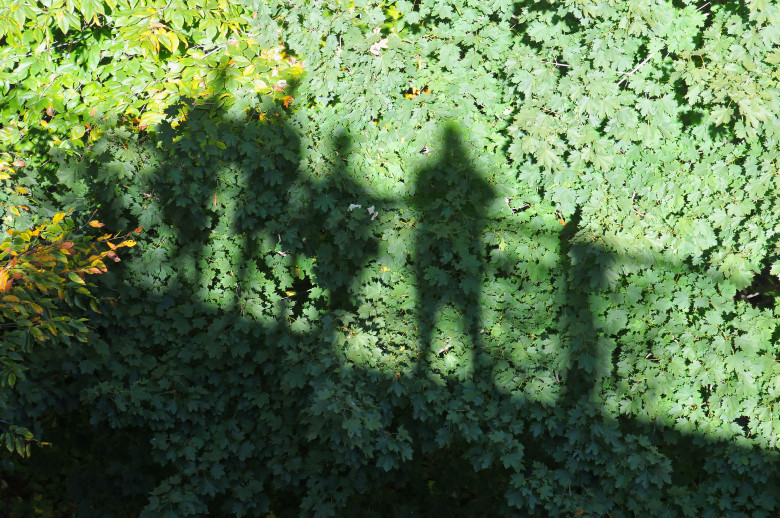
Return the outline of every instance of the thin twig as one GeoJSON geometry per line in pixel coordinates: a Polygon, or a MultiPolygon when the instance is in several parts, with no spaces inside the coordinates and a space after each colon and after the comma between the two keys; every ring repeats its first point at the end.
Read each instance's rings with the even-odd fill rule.
{"type": "Polygon", "coordinates": [[[201,56],[200,59],[203,59],[216,52],[224,49],[227,48],[228,44],[226,43],[227,44],[219,45],[210,51],[201,56]]]}
{"type": "Polygon", "coordinates": [[[649,60],[653,58],[658,51],[656,51],[651,54],[631,71],[624,76],[617,84],[618,87],[631,76],[644,66],[649,60]]]}
{"type": "Polygon", "coordinates": [[[442,348],[437,351],[437,355],[441,356],[443,354],[447,352],[451,349],[452,349],[452,345],[450,344],[449,344],[442,348]]]}

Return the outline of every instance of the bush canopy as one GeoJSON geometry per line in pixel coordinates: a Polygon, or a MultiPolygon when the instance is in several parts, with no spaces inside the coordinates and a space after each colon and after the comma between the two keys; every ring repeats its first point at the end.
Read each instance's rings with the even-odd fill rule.
{"type": "Polygon", "coordinates": [[[66,305],[60,309],[87,326],[86,340],[14,352],[26,370],[4,394],[0,422],[22,427],[48,445],[2,459],[0,497],[11,515],[150,517],[209,516],[777,516],[780,367],[778,357],[780,195],[779,150],[780,9],[770,1],[465,0],[369,1],[42,0],[0,3],[0,132],[9,162],[23,163],[0,202],[31,207],[2,223],[20,232],[69,208],[97,217],[114,234],[142,227],[120,262],[95,279],[98,311],[66,305]]]}

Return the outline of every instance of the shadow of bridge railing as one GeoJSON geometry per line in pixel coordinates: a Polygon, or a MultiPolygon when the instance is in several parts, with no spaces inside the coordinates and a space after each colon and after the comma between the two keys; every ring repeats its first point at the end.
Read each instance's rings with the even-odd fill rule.
{"type": "Polygon", "coordinates": [[[147,152],[161,165],[140,180],[146,187],[146,200],[126,201],[113,189],[103,189],[104,205],[117,211],[104,219],[118,228],[128,217],[142,222],[154,239],[106,285],[122,294],[118,307],[106,312],[99,332],[115,346],[94,360],[110,375],[98,386],[84,389],[94,420],[119,428],[143,425],[152,434],[152,458],[164,468],[147,504],[147,513],[178,511],[221,515],[239,506],[293,513],[339,511],[348,516],[424,516],[510,514],[508,504],[539,514],[621,515],[641,512],[659,516],[723,514],[753,505],[775,510],[777,498],[763,490],[778,482],[776,454],[758,448],[737,422],[724,426],[706,398],[716,395],[703,381],[708,359],[683,351],[686,322],[644,322],[654,303],[652,274],[627,295],[614,289],[660,268],[716,287],[717,280],[680,262],[667,262],[661,252],[618,253],[608,248],[579,211],[564,227],[550,206],[530,192],[524,205],[512,206],[515,195],[469,165],[469,152],[456,127],[448,127],[421,163],[408,199],[379,195],[360,180],[361,172],[351,170],[349,133],[339,132],[327,150],[302,152],[302,136],[280,116],[260,124],[214,112],[192,113],[177,129],[160,132],[163,145],[147,152]],[[687,363],[690,380],[658,367],[659,361],[687,363]],[[616,492],[624,492],[623,508],[612,507],[616,492]],[[685,382],[692,386],[684,401],[677,393],[685,382]],[[679,354],[667,346],[679,342],[679,354]]]}

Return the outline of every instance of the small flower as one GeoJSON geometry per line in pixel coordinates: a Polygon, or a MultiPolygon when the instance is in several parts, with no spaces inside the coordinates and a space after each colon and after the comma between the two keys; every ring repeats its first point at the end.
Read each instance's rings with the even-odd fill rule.
{"type": "Polygon", "coordinates": [[[371,46],[369,50],[370,53],[375,56],[380,56],[381,52],[381,49],[388,49],[388,39],[384,38],[373,44],[371,46]]]}

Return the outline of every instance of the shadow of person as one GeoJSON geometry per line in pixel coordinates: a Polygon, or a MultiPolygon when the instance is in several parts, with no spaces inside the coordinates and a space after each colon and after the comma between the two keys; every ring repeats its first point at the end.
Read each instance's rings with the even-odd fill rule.
{"type": "Polygon", "coordinates": [[[269,299],[275,306],[276,321],[284,323],[295,302],[288,294],[296,282],[295,274],[294,247],[289,246],[293,239],[287,236],[298,233],[291,228],[284,216],[289,213],[289,193],[299,180],[298,169],[300,142],[298,134],[285,120],[286,114],[271,104],[262,116],[263,124],[245,124],[240,128],[241,148],[251,148],[250,152],[240,155],[234,164],[235,181],[221,186],[220,197],[226,208],[226,226],[229,234],[239,237],[240,246],[231,259],[236,268],[229,271],[235,284],[230,305],[234,314],[252,319],[251,308],[260,308],[269,299]],[[271,290],[268,285],[270,278],[277,282],[271,290]],[[259,160],[257,153],[260,149],[267,150],[259,160]],[[269,250],[274,250],[273,256],[266,255],[269,250]]]}
{"type": "Polygon", "coordinates": [[[281,240],[289,250],[298,251],[306,257],[313,259],[308,265],[312,285],[317,285],[322,299],[319,303],[331,316],[355,311],[363,274],[378,254],[378,240],[373,234],[372,224],[384,202],[368,188],[358,183],[349,167],[349,158],[352,151],[351,138],[347,131],[338,128],[333,137],[328,158],[330,163],[324,172],[302,177],[289,208],[288,232],[281,240]]]}
{"type": "MultiPolygon", "coordinates": [[[[310,470],[313,479],[322,468],[320,461],[323,451],[335,451],[328,469],[333,475],[331,483],[336,485],[365,478],[365,468],[372,449],[371,435],[365,423],[376,421],[379,407],[381,375],[369,369],[362,369],[352,354],[352,346],[364,324],[360,307],[365,298],[362,293],[379,250],[374,222],[385,201],[358,182],[349,165],[352,138],[347,131],[337,130],[330,141],[320,144],[325,164],[323,168],[299,169],[296,181],[289,186],[279,244],[294,277],[289,294],[290,342],[296,345],[280,371],[308,373],[300,394],[301,408],[296,414],[302,455],[312,455],[301,464],[310,470]],[[350,445],[348,455],[335,453],[345,445],[350,445]]],[[[333,489],[323,486],[311,490],[307,498],[328,498],[333,489]]],[[[376,471],[370,478],[383,475],[376,471]]]]}
{"type": "MultiPolygon", "coordinates": [[[[171,434],[166,444],[178,452],[155,467],[153,484],[166,484],[184,462],[198,461],[209,439],[193,450],[190,437],[213,437],[213,423],[226,423],[248,453],[236,475],[261,486],[269,482],[264,464],[276,451],[291,459],[300,459],[305,449],[292,436],[271,446],[251,441],[259,426],[272,433],[285,423],[296,422],[308,403],[305,387],[292,373],[301,373],[293,346],[300,335],[289,328],[293,302],[284,293],[292,288],[292,257],[278,254],[283,248],[281,236],[288,231],[286,200],[297,179],[300,141],[281,109],[270,99],[261,97],[248,111],[219,108],[219,94],[210,98],[187,101],[171,110],[186,109],[186,117],[176,125],[162,124],[155,139],[133,143],[138,157],[155,156],[149,175],[135,180],[144,184],[144,205],[121,206],[120,185],[106,191],[105,204],[119,213],[107,219],[138,218],[134,223],[145,228],[151,244],[138,250],[135,259],[122,262],[126,271],[116,269],[116,281],[122,283],[123,309],[132,308],[135,316],[123,322],[111,321],[112,310],[100,324],[118,347],[131,346],[146,360],[130,367],[121,363],[134,360],[100,358],[120,373],[93,395],[94,409],[112,412],[116,400],[121,406],[130,386],[135,394],[142,393],[143,402],[129,407],[130,413],[163,412],[168,422],[148,423],[153,457],[161,447],[160,437],[171,434]],[[207,404],[201,395],[211,394],[215,398],[207,404]],[[177,347],[168,347],[168,340],[175,340],[177,347]],[[252,414],[263,407],[262,417],[252,414]]],[[[219,505],[231,489],[212,485],[208,515],[224,515],[219,505]]],[[[205,494],[200,480],[187,480],[187,495],[205,494]]],[[[274,489],[253,498],[259,506],[268,506],[274,489]]]]}
{"type": "Polygon", "coordinates": [[[504,409],[507,398],[496,390],[493,378],[494,362],[483,329],[483,289],[486,278],[487,245],[485,235],[489,224],[487,206],[498,196],[494,187],[473,167],[457,126],[449,125],[443,129],[441,150],[435,149],[422,161],[433,161],[420,169],[414,183],[410,204],[417,222],[413,236],[414,308],[416,316],[418,349],[414,372],[413,400],[424,398],[442,401],[442,413],[431,420],[437,423],[436,450],[426,447],[423,437],[417,439],[415,458],[405,469],[419,478],[435,477],[436,482],[426,498],[425,515],[446,516],[458,508],[470,514],[491,509],[502,499],[506,484],[506,473],[499,466],[482,463],[499,447],[484,431],[493,424],[494,412],[504,409]]]}
{"type": "Polygon", "coordinates": [[[219,148],[216,144],[218,132],[233,130],[232,125],[225,122],[223,113],[213,108],[215,96],[204,101],[186,99],[168,110],[169,115],[186,114],[187,122],[174,127],[170,119],[166,119],[160,126],[159,139],[166,152],[151,181],[150,195],[162,210],[162,223],[170,228],[174,242],[167,245],[174,250],[169,262],[172,267],[172,278],[166,287],[170,290],[190,292],[193,296],[205,295],[203,268],[200,264],[212,230],[218,225],[221,211],[217,199],[217,190],[220,183],[219,173],[223,166],[219,148]]]}
{"type": "Polygon", "coordinates": [[[435,162],[421,170],[417,176],[411,201],[419,217],[415,239],[414,261],[416,276],[416,307],[418,318],[420,348],[417,369],[417,376],[439,376],[450,379],[445,373],[437,373],[432,365],[432,359],[450,354],[454,348],[470,348],[469,357],[457,372],[456,380],[484,378],[490,365],[481,365],[484,361],[481,322],[481,293],[485,269],[486,251],[483,236],[486,225],[484,207],[497,195],[491,185],[472,169],[456,128],[451,125],[444,129],[443,148],[435,162]],[[471,343],[461,344],[459,338],[463,334],[471,343]]]}

